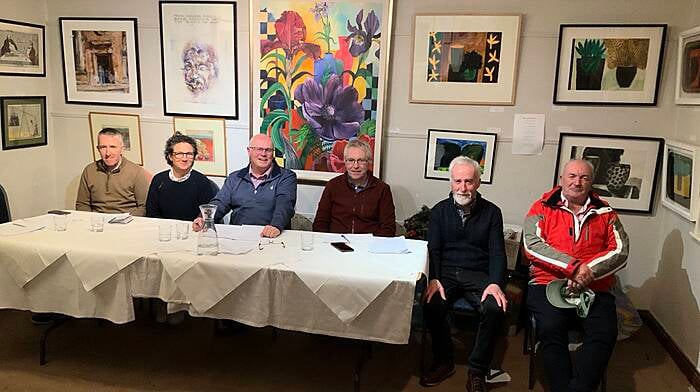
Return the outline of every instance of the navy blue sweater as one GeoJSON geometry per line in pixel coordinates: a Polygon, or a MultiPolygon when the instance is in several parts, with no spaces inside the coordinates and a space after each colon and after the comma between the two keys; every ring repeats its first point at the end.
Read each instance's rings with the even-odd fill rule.
{"type": "Polygon", "coordinates": [[[169,177],[169,169],[157,174],[152,181],[149,190],[146,203],[146,217],[174,219],[191,221],[200,215],[199,205],[209,203],[212,198],[214,198],[216,191],[207,177],[197,171],[192,170],[189,178],[183,182],[178,182],[172,181],[169,177]]]}

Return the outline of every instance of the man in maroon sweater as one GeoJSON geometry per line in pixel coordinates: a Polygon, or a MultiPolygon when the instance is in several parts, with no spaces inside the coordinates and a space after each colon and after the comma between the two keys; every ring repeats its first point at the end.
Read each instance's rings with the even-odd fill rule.
{"type": "Polygon", "coordinates": [[[369,145],[359,140],[350,140],[345,148],[344,153],[346,173],[338,176],[328,182],[321,197],[313,224],[313,231],[320,232],[345,233],[370,233],[376,236],[395,236],[395,210],[390,187],[385,183],[371,174],[369,170],[372,160],[372,154],[369,145]]]}

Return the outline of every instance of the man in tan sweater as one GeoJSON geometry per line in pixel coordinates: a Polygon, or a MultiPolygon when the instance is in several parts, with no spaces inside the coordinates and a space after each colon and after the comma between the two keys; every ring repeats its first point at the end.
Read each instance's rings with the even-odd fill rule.
{"type": "Polygon", "coordinates": [[[105,128],[98,133],[98,142],[97,146],[101,159],[86,166],[81,177],[76,202],[76,210],[106,213],[122,213],[126,212],[136,216],[145,216],[145,206],[149,185],[149,181],[143,168],[129,161],[122,156],[124,145],[122,135],[118,130],[111,128],[105,128]]]}

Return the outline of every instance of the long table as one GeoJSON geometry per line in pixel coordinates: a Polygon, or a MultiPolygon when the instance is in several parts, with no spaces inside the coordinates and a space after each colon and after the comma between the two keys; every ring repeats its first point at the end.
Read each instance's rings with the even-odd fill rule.
{"type": "Polygon", "coordinates": [[[192,316],[234,320],[253,326],[273,326],[277,328],[395,344],[406,344],[409,338],[412,307],[417,278],[427,274],[427,250],[425,241],[408,240],[409,254],[383,254],[369,253],[371,238],[354,237],[350,239],[354,252],[340,253],[317,234],[312,251],[301,251],[299,231],[284,231],[281,236],[259,247],[257,242],[236,240],[221,246],[243,254],[195,255],[197,234],[191,232],[187,240],[173,239],[167,242],[158,241],[158,224],[177,221],[136,217],[128,224],[105,224],[104,232],[89,232],[91,213],[70,211],[67,231],[54,231],[52,215],[44,215],[0,225],[0,308],[62,313],[70,316],[106,319],[116,323],[125,323],[134,320],[133,297],[160,298],[168,303],[169,312],[185,310],[192,316]],[[3,227],[12,224],[46,226],[40,230],[14,235],[3,234],[3,227]]]}

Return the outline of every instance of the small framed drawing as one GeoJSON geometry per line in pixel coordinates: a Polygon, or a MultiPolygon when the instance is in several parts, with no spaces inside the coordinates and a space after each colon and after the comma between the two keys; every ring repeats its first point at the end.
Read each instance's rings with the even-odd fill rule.
{"type": "Polygon", "coordinates": [[[140,116],[135,114],[90,112],[89,115],[93,156],[95,162],[100,158],[96,148],[98,142],[97,137],[99,132],[107,128],[111,128],[117,130],[122,136],[124,143],[124,147],[123,156],[130,161],[139,165],[143,165],[143,157],[140,127],[140,116]]]}
{"type": "Polygon", "coordinates": [[[558,104],[627,105],[656,105],[659,82],[661,74],[667,24],[562,24],[560,27],[553,103],[558,104]]]}
{"type": "Polygon", "coordinates": [[[657,175],[661,162],[661,156],[664,143],[662,138],[606,135],[594,134],[561,133],[554,178],[554,185],[559,184],[559,176],[565,164],[572,159],[584,159],[592,163],[594,169],[592,190],[602,197],[618,212],[629,212],[651,214],[656,187],[657,175]]]}
{"type": "Polygon", "coordinates": [[[237,45],[236,2],[199,1],[195,2],[177,1],[159,1],[160,19],[160,34],[164,113],[168,115],[177,115],[211,117],[221,117],[234,120],[239,118],[237,59],[237,45]]]}
{"type": "Polygon", "coordinates": [[[699,147],[675,141],[667,141],[664,151],[663,166],[663,181],[662,204],[690,221],[697,221],[700,203],[700,162],[699,147]]]}
{"type": "Polygon", "coordinates": [[[61,34],[61,42],[64,78],[65,103],[141,107],[141,91],[139,70],[137,18],[88,18],[60,17],[59,21],[61,34]]]}
{"type": "Polygon", "coordinates": [[[417,103],[515,105],[516,80],[522,15],[416,15],[414,21],[413,54],[411,65],[411,83],[410,102],[417,103]]]}
{"type": "Polygon", "coordinates": [[[225,119],[208,118],[208,119],[192,117],[173,117],[174,132],[179,132],[195,139],[197,146],[197,155],[195,159],[195,165],[198,171],[208,176],[214,176],[225,177],[228,175],[227,166],[227,157],[225,123],[225,119]]]}
{"type": "Polygon", "coordinates": [[[479,163],[481,167],[481,183],[488,184],[492,183],[492,176],[497,136],[496,134],[468,131],[458,131],[429,129],[428,132],[424,178],[450,180],[449,165],[456,156],[465,156],[471,158],[479,163]]]}
{"type": "Polygon", "coordinates": [[[8,96],[6,97],[0,97],[2,140],[2,149],[6,150],[47,145],[46,96],[28,96],[24,97],[16,96],[8,96]]]}
{"type": "Polygon", "coordinates": [[[41,25],[2,19],[0,19],[0,42],[2,43],[0,47],[0,76],[31,76],[42,77],[46,75],[45,66],[45,27],[41,25]]]}
{"type": "Polygon", "coordinates": [[[676,79],[676,104],[700,105],[700,26],[695,28],[681,32],[679,36],[678,61],[676,79]]]}

